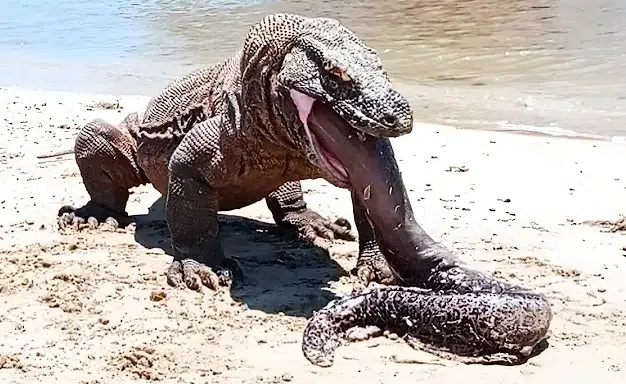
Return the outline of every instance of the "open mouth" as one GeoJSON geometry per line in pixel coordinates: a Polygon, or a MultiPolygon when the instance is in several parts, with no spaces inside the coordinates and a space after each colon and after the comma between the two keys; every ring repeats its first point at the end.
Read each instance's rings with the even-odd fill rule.
{"type": "Polygon", "coordinates": [[[310,148],[309,160],[319,167],[325,173],[324,178],[337,187],[350,188],[350,171],[341,159],[350,148],[352,140],[350,140],[353,133],[363,135],[344,120],[326,104],[295,90],[290,90],[291,96],[298,110],[300,119],[304,126],[310,148]]]}
{"type": "Polygon", "coordinates": [[[315,151],[321,167],[333,178],[336,183],[341,183],[338,186],[346,188],[349,187],[349,178],[348,171],[334,154],[326,147],[321,142],[318,138],[315,132],[315,128],[311,129],[309,127],[309,139],[312,147],[315,151]]]}

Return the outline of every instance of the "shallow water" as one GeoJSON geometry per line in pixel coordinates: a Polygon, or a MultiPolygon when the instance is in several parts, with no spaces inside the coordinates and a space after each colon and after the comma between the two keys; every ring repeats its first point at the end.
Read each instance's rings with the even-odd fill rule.
{"type": "Polygon", "coordinates": [[[538,131],[554,134],[587,134],[605,137],[626,136],[626,3],[621,0],[527,0],[509,1],[495,0],[347,1],[159,0],[102,0],[95,2],[72,0],[3,0],[0,10],[0,85],[119,94],[154,94],[172,79],[195,68],[212,64],[238,50],[250,25],[268,13],[282,11],[338,18],[379,51],[393,80],[411,100],[417,120],[471,128],[538,131]]]}

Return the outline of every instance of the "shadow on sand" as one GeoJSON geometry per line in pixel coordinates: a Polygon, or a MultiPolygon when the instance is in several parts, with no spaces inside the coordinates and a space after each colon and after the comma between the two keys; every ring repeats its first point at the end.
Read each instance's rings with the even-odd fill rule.
{"type": "MultiPolygon", "coordinates": [[[[313,311],[323,307],[334,295],[323,288],[328,288],[328,282],[337,280],[340,276],[350,274],[329,256],[329,251],[300,242],[295,236],[279,229],[276,225],[236,215],[219,214],[220,230],[225,253],[238,259],[243,269],[244,277],[244,284],[238,284],[231,289],[233,299],[246,304],[249,308],[273,314],[282,312],[286,315],[310,317],[313,311]]],[[[147,249],[157,248],[172,256],[171,245],[164,210],[164,197],[160,197],[149,209],[149,214],[132,216],[137,224],[135,240],[147,249]]]]}

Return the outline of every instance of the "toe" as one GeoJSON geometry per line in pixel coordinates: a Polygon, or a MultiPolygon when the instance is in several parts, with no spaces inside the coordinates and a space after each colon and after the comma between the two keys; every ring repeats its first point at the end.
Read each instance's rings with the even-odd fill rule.
{"type": "Polygon", "coordinates": [[[76,217],[74,213],[65,213],[59,217],[59,220],[61,220],[67,224],[70,225],[75,218],[76,217]]]}
{"type": "Polygon", "coordinates": [[[71,227],[76,231],[79,231],[85,223],[85,219],[81,217],[77,216],[73,216],[71,223],[71,227]]]}
{"type": "Polygon", "coordinates": [[[333,240],[335,237],[333,232],[331,229],[332,222],[326,222],[322,220],[316,220],[311,222],[311,227],[315,230],[317,237],[320,237],[326,239],[333,240]]]}
{"type": "Polygon", "coordinates": [[[200,275],[196,272],[198,272],[198,268],[194,265],[183,264],[182,272],[184,284],[190,289],[198,291],[202,285],[202,281],[200,275]]]}
{"type": "Polygon", "coordinates": [[[227,287],[231,287],[233,282],[233,274],[229,269],[223,268],[225,269],[219,269],[217,273],[219,285],[222,286],[227,287]]]}
{"type": "Polygon", "coordinates": [[[88,228],[94,230],[98,228],[99,224],[98,220],[94,217],[92,216],[87,219],[88,228]]]}
{"type": "Polygon", "coordinates": [[[105,221],[105,223],[115,230],[119,228],[119,223],[116,219],[112,217],[108,217],[105,221]]]}
{"type": "Polygon", "coordinates": [[[348,241],[356,241],[356,236],[352,231],[349,223],[345,226],[338,223],[344,223],[340,220],[346,220],[344,219],[339,219],[333,223],[328,223],[328,227],[333,233],[334,237],[340,239],[348,241]]]}
{"type": "Polygon", "coordinates": [[[61,229],[65,229],[72,224],[73,219],[69,213],[65,213],[63,214],[57,218],[57,223],[59,228],[61,229]]]}
{"type": "Polygon", "coordinates": [[[368,326],[366,327],[355,327],[348,329],[345,336],[350,342],[364,341],[374,337],[380,336],[383,331],[379,327],[373,326],[368,326]]]}
{"type": "Polygon", "coordinates": [[[81,217],[75,216],[74,216],[71,223],[72,228],[76,231],[79,231],[85,223],[85,219],[81,217]]]}
{"type": "MultiPolygon", "coordinates": [[[[201,284],[213,290],[217,290],[220,285],[220,280],[217,274],[210,268],[203,265],[198,268],[196,272],[201,284]]],[[[200,289],[198,288],[193,288],[191,289],[200,289]]]]}
{"type": "Polygon", "coordinates": [[[300,237],[305,241],[310,243],[314,243],[318,236],[316,231],[313,226],[309,225],[308,225],[301,228],[300,233],[300,237]]]}
{"type": "Polygon", "coordinates": [[[183,281],[183,272],[182,265],[180,261],[174,261],[170,266],[166,274],[168,284],[174,287],[180,287],[184,286],[183,281]]]}

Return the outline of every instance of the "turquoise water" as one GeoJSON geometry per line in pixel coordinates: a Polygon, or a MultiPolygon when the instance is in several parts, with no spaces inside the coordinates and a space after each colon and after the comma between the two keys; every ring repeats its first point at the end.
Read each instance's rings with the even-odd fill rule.
{"type": "Polygon", "coordinates": [[[307,1],[107,0],[96,2],[72,0],[3,0],[0,10],[0,85],[44,89],[117,94],[154,94],[172,79],[196,68],[212,64],[228,56],[238,49],[249,26],[268,13],[280,11],[336,17],[378,50],[394,81],[411,100],[417,120],[471,128],[540,131],[558,134],[582,133],[607,137],[626,136],[626,3],[619,0],[521,0],[513,2],[498,0],[461,0],[381,1],[377,0],[307,1]]]}
{"type": "Polygon", "coordinates": [[[147,94],[155,92],[172,78],[194,68],[193,44],[178,34],[179,23],[189,23],[195,28],[201,27],[195,18],[187,19],[186,14],[192,8],[196,14],[223,11],[233,6],[233,2],[163,1],[109,1],[94,2],[75,0],[50,1],[46,0],[3,0],[4,5],[0,12],[0,83],[35,88],[78,91],[132,94],[147,94]]]}

